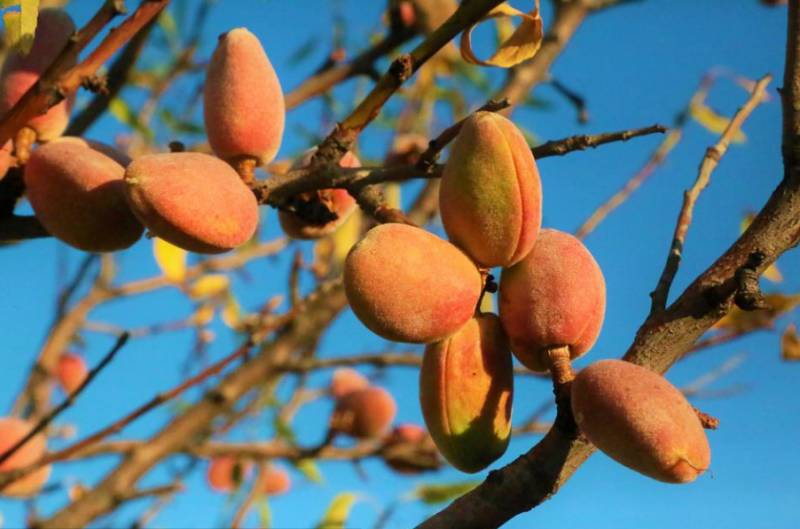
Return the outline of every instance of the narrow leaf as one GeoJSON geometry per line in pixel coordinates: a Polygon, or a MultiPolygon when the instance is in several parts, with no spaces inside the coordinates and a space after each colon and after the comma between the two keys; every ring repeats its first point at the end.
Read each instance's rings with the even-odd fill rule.
{"type": "Polygon", "coordinates": [[[473,489],[480,483],[476,481],[461,482],[441,484],[422,484],[418,486],[411,492],[411,497],[424,503],[433,505],[451,501],[459,497],[473,489]]]}
{"type": "Polygon", "coordinates": [[[219,295],[228,290],[230,283],[229,277],[224,274],[208,274],[201,277],[192,284],[188,291],[188,295],[194,299],[205,299],[219,295]]]}
{"type": "MultiPolygon", "coordinates": [[[[722,134],[725,130],[730,122],[729,118],[719,115],[712,109],[703,103],[691,104],[689,111],[692,118],[709,131],[716,134],[722,134]]],[[[743,143],[746,139],[745,134],[739,129],[734,135],[732,139],[733,143],[743,143]]]]}
{"type": "Polygon", "coordinates": [[[327,512],[317,526],[317,529],[344,529],[346,521],[357,498],[355,494],[349,492],[345,492],[337,495],[332,501],[328,508],[327,512]]]}

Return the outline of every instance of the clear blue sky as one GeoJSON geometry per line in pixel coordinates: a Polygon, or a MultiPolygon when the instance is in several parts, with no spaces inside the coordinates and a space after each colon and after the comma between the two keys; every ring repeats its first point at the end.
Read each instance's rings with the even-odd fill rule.
{"type": "MultiPolygon", "coordinates": [[[[698,400],[695,405],[722,419],[720,430],[710,433],[712,469],[693,484],[675,487],[649,480],[599,454],[592,457],[554,499],[510,522],[507,527],[632,528],[797,528],[797,500],[800,489],[800,401],[794,395],[800,366],[779,361],[779,333],[760,333],[739,342],[704,352],[676,366],[667,376],[674,384],[685,384],[737,354],[746,354],[743,364],[708,389],[744,388],[725,398],[698,400]]],[[[548,86],[537,88],[536,95],[550,103],[546,110],[523,109],[514,120],[543,139],[671,122],[708,68],[721,66],[752,78],[774,73],[773,96],[782,76],[786,10],[764,8],[755,0],[649,1],[612,9],[587,21],[552,69],[555,76],[587,98],[592,119],[588,125],[577,125],[573,109],[548,86]]],[[[689,125],[683,141],[650,181],[589,237],[586,243],[602,266],[608,286],[608,311],[600,341],[578,365],[624,353],[649,309],[650,293],[662,268],[683,191],[693,181],[701,157],[715,137],[697,125],[689,125]]],[[[730,149],[699,202],[673,292],[679,292],[737,237],[742,214],[759,209],[780,178],[780,106],[776,98],[757,109],[745,126],[748,142],[730,149]]],[[[377,27],[383,2],[361,0],[243,1],[216,4],[201,55],[209,55],[217,34],[244,25],[260,38],[287,90],[297,86],[329,50],[334,5],[339,5],[348,23],[347,46],[351,53],[367,45],[367,34],[377,27]],[[291,54],[313,35],[319,44],[307,61],[289,65],[291,54]]],[[[47,238],[1,250],[0,271],[0,351],[6,368],[0,371],[0,399],[10,408],[52,318],[59,261],[74,269],[83,255],[47,238]]],[[[180,369],[193,343],[188,331],[133,341],[59,422],[75,424],[80,435],[88,434],[180,380],[180,369]]],[[[539,162],[545,191],[544,225],[571,231],[641,166],[660,139],[651,137],[539,162]]],[[[323,464],[324,485],[312,484],[293,471],[294,493],[271,501],[274,527],[313,527],[336,492],[353,491],[360,495],[347,527],[371,527],[381,509],[423,482],[451,482],[476,478],[448,469],[433,475],[402,477],[388,472],[380,461],[364,462],[365,480],[347,463],[323,464]]],[[[204,484],[203,464],[188,478],[188,489],[153,522],[162,527],[216,527],[229,520],[233,504],[224,496],[211,493],[204,484]]],[[[175,289],[100,308],[90,319],[132,327],[190,314],[191,306],[175,289]]],[[[241,304],[252,310],[270,296],[286,289],[287,260],[255,263],[248,278],[234,277],[241,304]]],[[[332,356],[379,350],[387,346],[348,314],[338,319],[321,344],[321,355],[332,356]]],[[[319,134],[321,105],[317,100],[290,112],[281,156],[292,156],[309,145],[302,128],[319,134]]],[[[399,400],[398,420],[421,422],[415,371],[401,368],[381,380],[399,400]]],[[[50,483],[95,483],[117,460],[106,458],[58,466],[50,483]]],[[[158,272],[145,239],[118,257],[121,280],[149,276],[158,272]]],[[[514,405],[515,420],[522,420],[551,394],[548,383],[518,379],[514,405]]],[[[321,437],[331,403],[322,401],[303,410],[295,424],[301,439],[311,444],[321,437]]],[[[719,82],[708,100],[719,112],[731,114],[747,94],[728,81],[719,82]]],[[[800,291],[800,254],[794,250],[778,262],[786,278],[779,287],[765,282],[765,290],[800,291]]],[[[388,526],[408,528],[438,508],[402,500],[388,526]]],[[[169,421],[169,410],[161,410],[133,424],[119,438],[145,438],[169,421]]],[[[391,135],[388,129],[372,126],[361,145],[367,158],[380,159],[391,135]]],[[[264,418],[243,424],[230,438],[269,438],[270,422],[264,418]]],[[[110,337],[86,333],[85,356],[94,364],[110,346],[110,337]]],[[[108,116],[91,129],[89,137],[109,141],[126,129],[108,116]]],[[[5,527],[20,526],[23,503],[0,499],[5,527]]],[[[537,440],[531,436],[515,439],[495,468],[516,458],[537,440]]],[[[221,359],[236,340],[221,326],[210,355],[221,359]]],[[[356,82],[337,89],[339,118],[351,108],[356,82]]],[[[79,25],[86,22],[96,2],[80,1],[68,7],[79,25]]],[[[125,508],[102,525],[127,526],[142,503],[125,508]]],[[[60,489],[39,502],[43,513],[53,512],[67,500],[60,489]]],[[[263,239],[279,235],[275,214],[264,208],[263,239]]],[[[190,95],[190,85],[177,85],[168,98],[179,102],[190,95]]],[[[151,485],[164,483],[166,473],[156,470],[142,482],[151,485]]],[[[779,332],[791,321],[800,323],[797,312],[780,319],[779,332]]],[[[132,89],[123,95],[134,104],[141,99],[132,89]]],[[[315,384],[326,384],[329,372],[314,377],[315,384]]],[[[151,64],[160,58],[152,49],[145,59],[151,64]]],[[[493,69],[491,79],[497,85],[503,72],[493,69]]],[[[532,2],[519,0],[513,3],[523,9],[532,2]]],[[[449,118],[443,114],[438,127],[447,126],[449,118]]]]}

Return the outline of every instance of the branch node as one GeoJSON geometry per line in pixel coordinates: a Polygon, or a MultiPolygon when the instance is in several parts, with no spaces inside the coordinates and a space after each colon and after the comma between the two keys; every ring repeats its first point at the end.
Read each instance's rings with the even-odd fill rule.
{"type": "Polygon", "coordinates": [[[766,257],[762,251],[758,250],[750,254],[746,263],[736,270],[734,278],[736,283],[737,289],[734,298],[734,302],[741,310],[750,311],[764,309],[769,307],[760,288],[759,281],[760,274],[757,269],[764,261],[766,257]]]}

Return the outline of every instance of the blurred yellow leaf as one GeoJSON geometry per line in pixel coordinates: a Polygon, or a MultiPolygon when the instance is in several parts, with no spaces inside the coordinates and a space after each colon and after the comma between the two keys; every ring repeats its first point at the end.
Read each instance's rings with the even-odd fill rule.
{"type": "Polygon", "coordinates": [[[153,251],[155,259],[164,276],[169,280],[175,282],[180,282],[184,280],[186,272],[186,265],[187,253],[188,252],[157,237],[153,239],[153,251]]]}
{"type": "MultiPolygon", "coordinates": [[[[777,283],[783,280],[782,274],[775,263],[773,263],[763,272],[762,276],[771,281],[777,283]]],[[[740,233],[743,233],[750,225],[755,217],[751,212],[745,215],[740,224],[740,233]]]]}
{"type": "Polygon", "coordinates": [[[722,329],[734,332],[745,332],[761,328],[767,328],[773,325],[775,318],[791,310],[800,305],[800,294],[789,295],[779,294],[766,294],[765,299],[769,308],[762,310],[748,311],[744,311],[735,306],[731,308],[728,314],[719,320],[713,327],[716,329],[722,329]]]}
{"type": "MultiPolygon", "coordinates": [[[[499,47],[491,57],[485,60],[479,59],[472,50],[471,35],[475,25],[468,27],[462,34],[460,44],[461,55],[467,63],[488,66],[496,66],[508,68],[526,60],[534,56],[541,46],[543,38],[543,23],[539,9],[539,0],[536,0],[534,9],[529,14],[518,10],[504,2],[493,9],[484,19],[495,18],[521,17],[522,21],[513,33],[502,41],[499,47]]],[[[508,31],[500,24],[500,33],[508,31]]]]}
{"type": "Polygon", "coordinates": [[[208,274],[201,277],[191,285],[188,291],[189,296],[194,299],[199,299],[208,298],[220,295],[229,288],[230,282],[229,277],[224,274],[208,274]]]}
{"type": "Polygon", "coordinates": [[[8,1],[4,0],[1,7],[5,8],[11,6],[20,5],[20,11],[7,12],[3,14],[3,21],[6,29],[4,37],[6,44],[22,54],[28,54],[33,44],[38,17],[39,7],[39,0],[8,1]]]}
{"type": "Polygon", "coordinates": [[[204,326],[209,324],[213,318],[215,310],[213,305],[209,303],[204,303],[198,307],[192,317],[193,323],[198,326],[204,326]]]}
{"type": "MultiPolygon", "coordinates": [[[[692,118],[709,131],[718,134],[722,134],[728,126],[730,119],[716,113],[713,109],[702,103],[696,103],[691,105],[689,111],[692,118]]],[[[743,143],[746,139],[745,134],[739,129],[734,135],[732,139],[732,143],[743,143]]]]}
{"type": "Polygon", "coordinates": [[[787,361],[800,361],[800,339],[797,334],[796,326],[794,324],[790,324],[786,329],[782,337],[781,344],[781,354],[783,359],[787,361]]]}
{"type": "Polygon", "coordinates": [[[236,298],[231,294],[229,294],[221,312],[221,316],[224,323],[229,327],[233,329],[238,329],[243,319],[243,312],[236,298]]]}
{"type": "Polygon", "coordinates": [[[317,526],[317,529],[343,529],[353,505],[358,497],[354,494],[349,492],[344,492],[335,496],[328,508],[323,518],[317,526]]]}

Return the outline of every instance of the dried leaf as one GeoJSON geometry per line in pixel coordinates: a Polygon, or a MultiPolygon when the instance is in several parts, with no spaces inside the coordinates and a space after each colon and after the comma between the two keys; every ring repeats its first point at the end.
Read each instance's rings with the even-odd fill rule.
{"type": "MultiPolygon", "coordinates": [[[[771,281],[777,283],[783,281],[783,277],[775,262],[763,272],[762,276],[771,281]]],[[[754,213],[749,213],[745,215],[740,224],[740,233],[743,233],[750,225],[755,217],[754,213]]]]}
{"type": "Polygon", "coordinates": [[[28,54],[33,44],[38,17],[39,7],[39,0],[4,1],[0,7],[4,8],[19,5],[21,10],[9,12],[3,14],[3,20],[6,30],[4,37],[6,44],[22,54],[28,54]]]}
{"type": "MultiPolygon", "coordinates": [[[[730,122],[729,118],[717,114],[713,109],[702,103],[696,103],[691,105],[689,111],[692,118],[709,131],[716,134],[722,134],[725,130],[730,122]]],[[[743,143],[746,139],[745,135],[741,130],[737,130],[732,139],[732,143],[743,143]]]]}
{"type": "Polygon", "coordinates": [[[156,237],[153,240],[153,251],[155,259],[164,276],[169,280],[178,283],[184,280],[186,272],[186,267],[187,251],[182,249],[156,237]]]}
{"type": "Polygon", "coordinates": [[[713,327],[716,329],[728,330],[733,332],[742,333],[762,328],[770,328],[774,323],[775,318],[791,310],[800,305],[800,294],[789,295],[779,294],[766,294],[765,299],[769,308],[762,310],[748,311],[744,311],[735,306],[731,308],[728,314],[719,320],[713,327]]]}
{"type": "Polygon", "coordinates": [[[387,183],[383,191],[384,197],[388,206],[395,209],[402,209],[402,200],[401,185],[398,183],[387,183]]]}
{"type": "Polygon", "coordinates": [[[489,292],[485,292],[482,297],[479,308],[481,312],[486,313],[492,313],[494,310],[494,298],[493,294],[489,292]]]}
{"type": "Polygon", "coordinates": [[[227,291],[230,284],[230,280],[228,276],[224,274],[208,274],[201,277],[191,285],[188,291],[188,295],[194,299],[205,299],[217,296],[227,291]]]}
{"type": "MultiPolygon", "coordinates": [[[[503,40],[496,52],[489,59],[481,60],[475,55],[472,49],[471,35],[475,25],[468,27],[462,34],[460,44],[461,55],[467,63],[488,66],[494,66],[509,68],[534,56],[541,46],[543,38],[543,23],[539,9],[539,0],[536,0],[534,9],[528,13],[517,10],[506,3],[502,3],[493,9],[483,20],[490,18],[496,18],[521,17],[522,21],[509,37],[503,40]]],[[[501,23],[499,33],[506,31],[501,23]]]]}
{"type": "Polygon", "coordinates": [[[361,210],[356,210],[332,235],[332,239],[334,244],[333,253],[333,260],[338,264],[343,263],[352,246],[360,239],[363,220],[363,215],[361,210]]]}
{"type": "Polygon", "coordinates": [[[221,317],[224,323],[229,327],[235,330],[239,329],[243,321],[246,317],[246,314],[242,311],[241,307],[235,297],[229,292],[222,310],[221,313],[221,317]]]}
{"type": "Polygon", "coordinates": [[[798,337],[796,327],[794,324],[790,324],[786,329],[781,340],[781,355],[783,360],[788,361],[800,361],[800,337],[798,337]]]}
{"type": "Polygon", "coordinates": [[[317,529],[343,529],[353,505],[358,498],[354,493],[344,492],[334,497],[328,508],[323,518],[317,526],[317,529]]]}

